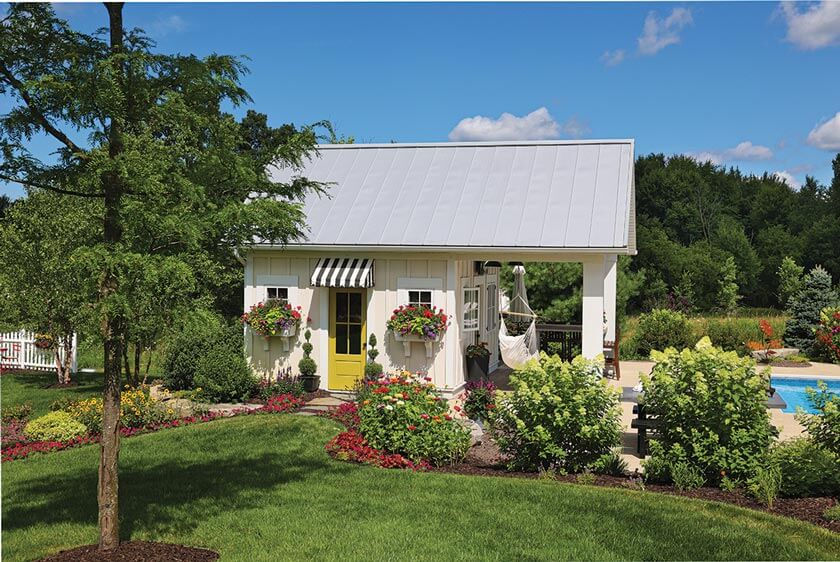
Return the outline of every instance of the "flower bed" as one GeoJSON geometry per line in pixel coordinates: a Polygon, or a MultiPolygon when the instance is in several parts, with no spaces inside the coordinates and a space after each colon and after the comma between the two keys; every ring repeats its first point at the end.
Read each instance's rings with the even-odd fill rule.
{"type": "Polygon", "coordinates": [[[447,403],[440,397],[428,378],[423,379],[405,372],[399,375],[384,376],[375,381],[367,381],[357,393],[355,402],[331,410],[325,415],[345,425],[349,429],[327,444],[327,451],[335,458],[380,466],[417,469],[432,465],[448,464],[462,460],[470,444],[469,432],[450,415],[447,403]]]}
{"type": "MultiPolygon", "coordinates": [[[[248,415],[293,412],[301,408],[305,404],[303,400],[290,394],[272,396],[262,408],[254,409],[241,408],[232,411],[228,414],[213,412],[198,416],[190,416],[159,422],[155,422],[140,426],[128,427],[120,427],[121,436],[128,437],[170,428],[178,427],[211,421],[223,417],[229,417],[241,415],[248,415]]],[[[15,431],[22,422],[16,420],[7,424],[3,424],[3,435],[2,462],[23,459],[33,453],[58,451],[91,443],[99,442],[99,435],[95,432],[66,441],[29,441],[22,431],[15,431]],[[11,440],[16,437],[16,441],[11,440]]]]}

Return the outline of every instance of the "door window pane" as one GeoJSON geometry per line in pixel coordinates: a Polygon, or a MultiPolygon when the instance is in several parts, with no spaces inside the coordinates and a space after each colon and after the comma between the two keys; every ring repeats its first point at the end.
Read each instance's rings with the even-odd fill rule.
{"type": "Polygon", "coordinates": [[[336,324],[336,353],[341,354],[346,354],[348,351],[348,335],[347,331],[348,327],[346,324],[336,324]]]}
{"type": "Polygon", "coordinates": [[[336,292],[336,322],[347,322],[348,318],[348,293],[344,292],[336,292]]]}
{"type": "Polygon", "coordinates": [[[354,323],[361,324],[362,320],[362,297],[361,293],[349,293],[349,322],[354,323]]]}
{"type": "Polygon", "coordinates": [[[348,348],[350,354],[361,354],[361,324],[350,324],[349,327],[349,344],[348,348]]]}

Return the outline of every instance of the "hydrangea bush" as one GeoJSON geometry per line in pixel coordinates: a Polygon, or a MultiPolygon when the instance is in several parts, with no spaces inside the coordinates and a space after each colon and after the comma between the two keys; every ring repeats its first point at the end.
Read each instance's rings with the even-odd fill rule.
{"type": "Polygon", "coordinates": [[[569,472],[579,472],[589,467],[619,443],[621,429],[618,391],[610,386],[599,374],[598,363],[578,356],[570,364],[555,356],[542,354],[539,361],[531,361],[518,369],[509,377],[513,392],[500,403],[492,420],[493,434],[502,452],[510,457],[509,468],[526,470],[553,469],[569,472]]]}
{"type": "Polygon", "coordinates": [[[694,348],[680,351],[670,347],[663,352],[652,352],[651,357],[656,363],[650,375],[642,375],[643,406],[661,422],[657,435],[651,446],[651,465],[668,467],[681,463],[688,463],[700,469],[707,482],[718,483],[723,476],[746,481],[766,460],[773,433],[766,404],[770,370],[756,371],[755,362],[750,358],[741,358],[734,352],[726,352],[713,346],[707,337],[700,340],[694,348]]]}

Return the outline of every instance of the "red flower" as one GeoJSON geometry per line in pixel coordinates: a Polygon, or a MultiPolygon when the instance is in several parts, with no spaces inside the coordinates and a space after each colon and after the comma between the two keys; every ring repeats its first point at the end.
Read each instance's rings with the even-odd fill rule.
{"type": "Polygon", "coordinates": [[[408,430],[413,431],[417,429],[415,425],[408,425],[408,430]]]}

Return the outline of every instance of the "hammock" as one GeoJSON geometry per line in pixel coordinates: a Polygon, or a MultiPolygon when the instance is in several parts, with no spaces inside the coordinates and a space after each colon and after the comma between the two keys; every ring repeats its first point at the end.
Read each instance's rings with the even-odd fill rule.
{"type": "Polygon", "coordinates": [[[528,304],[518,293],[511,301],[508,306],[518,299],[531,314],[527,314],[515,312],[500,311],[501,320],[499,334],[499,346],[503,362],[512,369],[516,369],[530,360],[539,358],[538,339],[535,322],[536,316],[528,304]],[[523,334],[516,336],[508,335],[503,314],[519,316],[530,318],[530,325],[523,334]]]}

